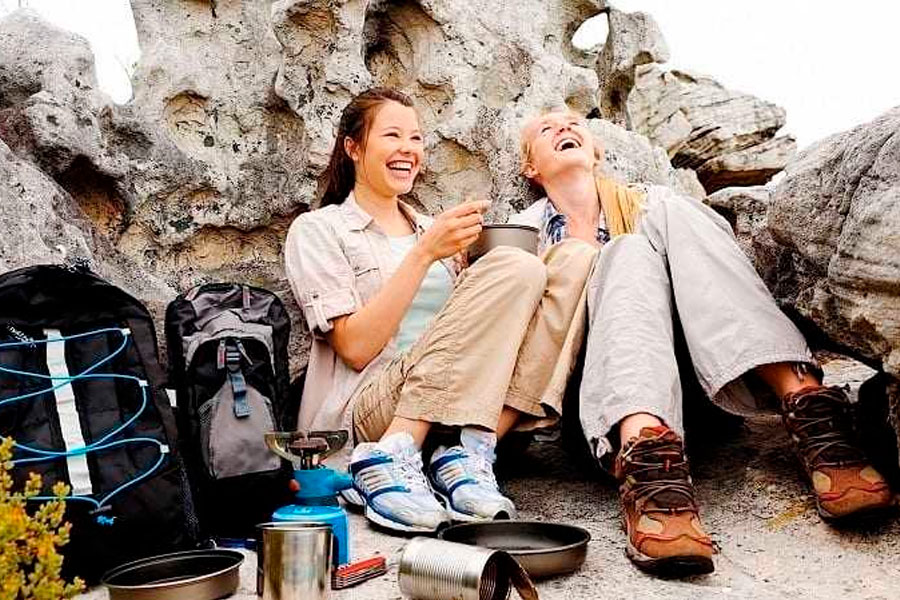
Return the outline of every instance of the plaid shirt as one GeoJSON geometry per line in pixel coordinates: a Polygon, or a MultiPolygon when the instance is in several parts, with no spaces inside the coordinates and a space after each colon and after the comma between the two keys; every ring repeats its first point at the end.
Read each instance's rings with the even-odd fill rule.
{"type": "MultiPolygon", "coordinates": [[[[566,216],[558,211],[555,207],[552,202],[547,200],[542,220],[542,248],[547,248],[565,239],[568,235],[567,231],[566,216]]],[[[606,223],[603,213],[601,212],[596,235],[596,240],[601,246],[610,240],[611,237],[606,227],[606,223]]]]}

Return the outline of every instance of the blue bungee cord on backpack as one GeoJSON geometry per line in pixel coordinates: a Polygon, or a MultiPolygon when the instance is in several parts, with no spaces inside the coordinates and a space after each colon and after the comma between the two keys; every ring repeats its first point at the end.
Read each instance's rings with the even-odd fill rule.
{"type": "MultiPolygon", "coordinates": [[[[158,440],[146,437],[137,437],[108,441],[129,427],[139,418],[148,405],[147,382],[133,376],[109,373],[93,373],[99,368],[113,359],[126,349],[131,333],[128,328],[104,328],[88,332],[63,337],[0,343],[0,349],[64,342],[109,333],[118,333],[122,335],[122,341],[118,348],[80,373],[73,375],[57,376],[18,370],[0,365],[0,371],[20,377],[28,377],[58,382],[47,388],[0,400],[0,407],[16,402],[53,392],[75,381],[89,379],[121,379],[134,381],[141,389],[141,405],[138,411],[127,420],[90,444],[61,451],[50,450],[28,446],[14,441],[14,445],[22,451],[39,456],[12,460],[13,465],[33,463],[82,455],[134,443],[150,443],[159,446],[160,455],[155,464],[141,474],[117,487],[99,500],[87,496],[74,494],[67,496],[67,500],[83,501],[95,505],[94,514],[109,509],[109,501],[119,493],[147,478],[161,466],[169,447],[158,440]]],[[[95,518],[100,525],[113,525],[115,517],[99,515],[95,518]]],[[[32,500],[43,501],[56,499],[49,496],[34,496],[32,500]]]]}

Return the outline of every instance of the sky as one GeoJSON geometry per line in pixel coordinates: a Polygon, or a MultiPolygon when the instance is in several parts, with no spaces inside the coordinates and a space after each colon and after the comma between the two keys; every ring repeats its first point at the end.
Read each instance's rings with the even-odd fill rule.
{"type": "MultiPolygon", "coordinates": [[[[868,121],[900,103],[900,78],[890,75],[891,66],[900,54],[900,35],[896,32],[900,17],[900,2],[881,0],[757,0],[741,2],[730,0],[611,0],[620,11],[648,11],[658,23],[668,43],[671,57],[667,67],[710,75],[728,88],[753,94],[787,109],[787,125],[783,131],[795,135],[801,148],[825,136],[868,121]]],[[[82,34],[91,42],[96,57],[99,86],[117,102],[127,102],[131,95],[128,73],[140,56],[129,0],[0,0],[0,16],[22,4],[34,9],[54,23],[82,34]]],[[[589,48],[606,38],[605,17],[587,23],[574,41],[589,48]]]]}
{"type": "MultiPolygon", "coordinates": [[[[892,0],[755,0],[751,2],[730,0],[611,0],[615,7],[626,12],[641,11],[650,13],[661,29],[671,53],[667,68],[691,71],[711,76],[730,89],[749,93],[784,107],[787,112],[787,124],[783,131],[794,134],[801,148],[826,136],[869,121],[900,103],[900,77],[890,74],[900,54],[900,34],[896,31],[900,18],[900,3],[892,0]]],[[[588,37],[598,38],[606,33],[604,24],[592,27],[588,37]]]]}

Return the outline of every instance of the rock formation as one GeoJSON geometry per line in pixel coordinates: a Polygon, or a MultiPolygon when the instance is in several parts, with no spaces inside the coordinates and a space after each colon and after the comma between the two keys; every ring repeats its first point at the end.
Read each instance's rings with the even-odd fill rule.
{"type": "Polygon", "coordinates": [[[818,329],[830,345],[900,379],[900,132],[900,107],[869,123],[829,137],[807,148],[787,169],[777,185],[725,189],[709,196],[709,203],[731,220],[742,248],[750,255],[777,300],[818,329]]]}
{"type": "Polygon", "coordinates": [[[655,22],[650,15],[641,12],[627,13],[611,8],[607,12],[609,34],[597,58],[596,65],[600,86],[599,110],[603,117],[617,124],[630,128],[627,100],[634,85],[637,68],[642,65],[667,62],[669,58],[669,51],[663,36],[655,22]]]}
{"type": "Polygon", "coordinates": [[[805,151],[788,168],[783,179],[775,188],[768,216],[768,226],[775,241],[791,253],[793,264],[793,277],[778,282],[775,293],[821,327],[828,337],[896,377],[900,377],[900,107],[869,123],[822,140],[805,151]]]}
{"type": "MultiPolygon", "coordinates": [[[[568,106],[584,115],[593,110],[598,85],[595,70],[575,64],[584,58],[571,46],[571,35],[583,21],[605,7],[599,0],[533,0],[499,9],[493,2],[296,0],[281,0],[276,3],[132,0],[142,55],[134,77],[134,99],[117,106],[97,90],[90,48],[82,38],[48,25],[30,11],[17,11],[0,22],[0,136],[11,151],[2,153],[5,169],[27,170],[45,191],[33,193],[42,203],[32,222],[22,221],[17,207],[25,198],[7,182],[0,213],[5,223],[2,269],[58,259],[65,253],[85,257],[99,273],[119,273],[112,265],[129,265],[114,281],[130,289],[140,288],[125,273],[154,283],[142,299],[156,303],[205,280],[239,280],[266,287],[281,295],[295,315],[295,371],[302,366],[302,327],[281,268],[282,244],[287,225],[314,200],[341,109],[353,94],[374,84],[406,90],[417,100],[427,134],[427,166],[411,200],[432,213],[459,202],[467,191],[493,199],[492,218],[501,219],[533,198],[518,172],[518,132],[523,119],[547,106],[568,106]],[[66,224],[45,248],[31,243],[37,222],[66,224]]],[[[674,171],[665,154],[641,136],[593,119],[611,174],[668,184],[701,197],[694,173],[674,171]]]]}
{"type": "Polygon", "coordinates": [[[786,170],[783,179],[775,186],[725,189],[709,196],[709,203],[731,218],[740,241],[780,303],[797,318],[819,345],[848,354],[885,373],[866,387],[888,399],[895,431],[900,439],[900,108],[896,108],[868,123],[829,137],[806,149],[786,170]]]}
{"type": "Polygon", "coordinates": [[[668,71],[659,66],[669,59],[669,51],[661,32],[652,17],[644,13],[624,13],[610,7],[607,11],[609,23],[609,36],[598,56],[596,66],[600,84],[599,109],[601,116],[645,135],[655,144],[666,149],[676,167],[695,170],[704,188],[710,193],[727,186],[763,184],[783,168],[795,153],[796,144],[790,136],[774,136],[785,124],[785,110],[747,94],[730,91],[711,78],[676,70],[668,71]]]}
{"type": "MultiPolygon", "coordinates": [[[[605,152],[605,170],[617,178],[658,182],[702,198],[711,188],[766,181],[786,161],[794,142],[774,135],[784,122],[784,110],[749,96],[730,92],[712,80],[660,68],[668,50],[649,16],[619,13],[599,0],[530,0],[502,6],[487,0],[279,0],[274,3],[132,0],[143,55],[134,78],[135,99],[116,106],[98,91],[90,49],[83,39],[44,23],[33,12],[16,11],[0,24],[0,269],[79,258],[159,310],[178,292],[203,281],[232,279],[264,286],[280,294],[295,316],[294,370],[303,367],[303,331],[280,264],[286,226],[313,201],[342,107],[355,92],[375,84],[397,87],[416,97],[427,134],[427,168],[411,199],[430,213],[448,207],[472,190],[494,200],[493,218],[500,220],[533,198],[518,172],[518,131],[523,119],[548,105],[566,105],[583,114],[611,113],[634,130],[592,117],[588,123],[605,152]],[[590,69],[571,44],[571,35],[586,18],[608,10],[612,34],[590,69]]],[[[900,327],[898,301],[897,129],[900,118],[895,110],[872,124],[824,141],[804,153],[777,187],[727,188],[708,199],[734,223],[741,242],[781,301],[827,340],[895,377],[900,375],[900,327]]]]}
{"type": "Polygon", "coordinates": [[[711,78],[678,71],[663,71],[658,65],[646,65],[637,68],[635,87],[628,99],[628,110],[632,127],[667,149],[675,166],[695,169],[706,190],[712,192],[730,185],[752,185],[764,183],[785,166],[795,152],[795,141],[789,136],[773,137],[785,123],[785,110],[749,95],[728,90],[711,78]]]}

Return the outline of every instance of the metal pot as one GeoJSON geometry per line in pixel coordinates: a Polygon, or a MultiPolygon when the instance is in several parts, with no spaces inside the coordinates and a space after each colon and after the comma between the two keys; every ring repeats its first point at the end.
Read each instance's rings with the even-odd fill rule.
{"type": "Polygon", "coordinates": [[[239,551],[215,549],[188,551],[150,557],[122,565],[111,570],[103,576],[102,583],[109,589],[110,600],[214,600],[227,597],[236,591],[239,583],[239,568],[245,558],[239,551]]]}
{"type": "Polygon", "coordinates": [[[501,246],[513,246],[524,250],[532,254],[537,254],[539,238],[539,232],[537,228],[525,225],[509,224],[491,224],[483,226],[481,233],[474,243],[468,248],[468,255],[470,264],[494,248],[501,246]]]}

